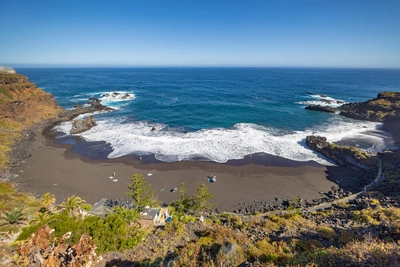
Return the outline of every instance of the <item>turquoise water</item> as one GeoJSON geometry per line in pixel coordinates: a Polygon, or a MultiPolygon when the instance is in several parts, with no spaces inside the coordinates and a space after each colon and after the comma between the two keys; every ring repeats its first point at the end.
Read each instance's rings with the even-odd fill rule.
{"type": "MultiPolygon", "coordinates": [[[[115,108],[114,112],[95,114],[98,126],[81,135],[87,140],[94,141],[104,140],[112,145],[113,151],[108,157],[117,157],[130,154],[143,155],[155,154],[156,158],[163,161],[173,161],[197,159],[225,162],[230,159],[239,159],[254,153],[266,153],[298,161],[314,160],[327,165],[325,160],[306,148],[304,141],[307,134],[320,134],[326,136],[331,142],[355,138],[362,139],[374,149],[383,149],[385,135],[379,131],[380,124],[344,119],[337,115],[308,111],[303,108],[310,103],[323,103],[324,99],[352,102],[363,101],[375,97],[379,91],[400,91],[400,70],[362,69],[313,69],[291,68],[37,68],[21,68],[16,70],[26,76],[41,88],[53,94],[61,106],[68,109],[74,105],[86,103],[89,97],[99,97],[103,104],[115,108]],[[120,92],[115,97],[103,96],[114,92],[120,92]],[[376,132],[373,136],[369,135],[371,131],[376,132]],[[154,126],[157,131],[150,131],[154,126]],[[125,94],[128,99],[122,99],[125,94]]],[[[70,123],[64,123],[55,129],[68,133],[70,128],[70,123]]]]}

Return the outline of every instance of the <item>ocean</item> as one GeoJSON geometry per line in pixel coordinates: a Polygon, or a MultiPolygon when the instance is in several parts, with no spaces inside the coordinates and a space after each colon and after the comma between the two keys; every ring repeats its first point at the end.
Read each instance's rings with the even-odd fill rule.
{"type": "MultiPolygon", "coordinates": [[[[188,160],[202,160],[223,163],[233,159],[241,159],[248,155],[262,153],[302,162],[313,161],[326,165],[332,164],[324,158],[306,147],[305,142],[306,135],[321,135],[327,137],[328,141],[347,143],[357,145],[366,150],[379,151],[392,146],[390,136],[380,130],[381,123],[351,120],[338,115],[305,110],[304,107],[310,104],[317,104],[337,106],[343,103],[364,101],[375,97],[379,91],[400,91],[400,70],[390,69],[323,69],[301,68],[154,68],[16,68],[17,72],[26,76],[39,87],[54,95],[59,105],[66,109],[71,109],[76,104],[85,104],[91,96],[101,99],[103,104],[116,110],[110,112],[94,114],[98,126],[78,135],[88,141],[106,141],[112,148],[108,157],[113,158],[129,155],[141,156],[152,155],[160,161],[170,162],[188,160]]],[[[69,135],[71,121],[56,126],[55,130],[62,133],[58,138],[69,135]]]]}

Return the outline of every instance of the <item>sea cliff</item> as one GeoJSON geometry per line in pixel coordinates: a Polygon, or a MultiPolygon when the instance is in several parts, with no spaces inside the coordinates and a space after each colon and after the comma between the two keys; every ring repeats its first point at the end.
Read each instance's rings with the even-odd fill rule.
{"type": "MultiPolygon", "coordinates": [[[[4,171],[3,170],[8,161],[7,153],[11,151],[12,146],[21,138],[26,130],[35,124],[51,119],[58,118],[62,111],[62,107],[58,106],[56,101],[52,95],[40,89],[26,77],[22,75],[0,70],[0,158],[0,171],[4,171]]],[[[27,138],[34,138],[28,134],[27,138]]]]}
{"type": "MultiPolygon", "coordinates": [[[[81,114],[92,113],[96,111],[112,111],[98,101],[89,100],[88,105],[82,106],[76,106],[70,110],[65,110],[58,105],[52,94],[46,92],[39,88],[26,77],[20,74],[14,73],[8,68],[6,72],[0,69],[0,173],[3,179],[7,180],[10,179],[7,167],[18,165],[20,161],[30,158],[37,148],[45,144],[46,139],[42,132],[49,130],[55,125],[63,121],[69,121],[81,114]]],[[[86,120],[83,124],[87,129],[95,125],[94,119],[91,119],[91,123],[88,127],[86,120]]]]}

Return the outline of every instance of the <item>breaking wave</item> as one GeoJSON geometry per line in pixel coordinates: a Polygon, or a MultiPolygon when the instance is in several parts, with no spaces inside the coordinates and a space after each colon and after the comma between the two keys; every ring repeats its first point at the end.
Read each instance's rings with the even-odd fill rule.
{"type": "MultiPolygon", "coordinates": [[[[308,161],[312,160],[324,165],[333,165],[317,153],[307,148],[305,141],[307,135],[319,135],[327,137],[329,142],[337,142],[347,138],[361,139],[369,143],[371,150],[381,150],[385,147],[384,138],[384,133],[379,130],[381,123],[348,120],[340,117],[335,117],[325,124],[303,131],[286,132],[272,128],[248,123],[239,123],[228,129],[224,128],[204,129],[193,132],[186,132],[180,128],[170,128],[164,124],[156,124],[143,121],[133,121],[125,122],[121,119],[117,121],[104,119],[97,121],[97,126],[81,134],[87,141],[106,141],[112,146],[113,151],[108,158],[114,158],[131,154],[140,155],[147,155],[154,154],[159,161],[169,162],[188,160],[205,160],[223,163],[233,159],[241,159],[245,156],[256,153],[265,153],[297,161],[308,161]],[[370,135],[371,131],[379,134],[370,135]]],[[[56,127],[56,131],[69,132],[72,122],[66,122],[56,127]]]]}
{"type": "Polygon", "coordinates": [[[325,95],[319,94],[315,94],[317,95],[309,95],[312,99],[305,101],[301,101],[296,103],[303,105],[309,105],[313,104],[314,105],[329,106],[334,107],[338,107],[346,103],[345,101],[337,99],[332,98],[325,95]]]}

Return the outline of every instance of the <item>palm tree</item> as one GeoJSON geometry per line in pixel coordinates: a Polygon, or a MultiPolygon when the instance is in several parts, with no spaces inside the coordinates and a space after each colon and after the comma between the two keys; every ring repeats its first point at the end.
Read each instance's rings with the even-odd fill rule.
{"type": "Polygon", "coordinates": [[[73,195],[74,196],[70,197],[65,201],[60,204],[62,210],[67,210],[67,211],[70,216],[77,215],[78,215],[84,204],[86,204],[86,201],[77,196],[73,195]]]}
{"type": "Polygon", "coordinates": [[[2,221],[0,224],[0,226],[7,225],[12,225],[25,224],[26,216],[25,218],[25,213],[22,208],[13,208],[12,210],[8,212],[6,210],[3,215],[2,213],[0,216],[0,220],[2,221]]]}

